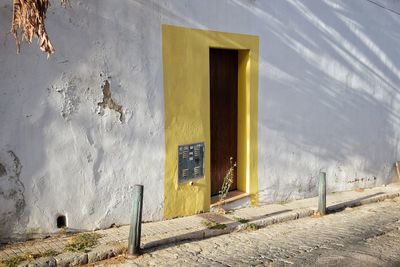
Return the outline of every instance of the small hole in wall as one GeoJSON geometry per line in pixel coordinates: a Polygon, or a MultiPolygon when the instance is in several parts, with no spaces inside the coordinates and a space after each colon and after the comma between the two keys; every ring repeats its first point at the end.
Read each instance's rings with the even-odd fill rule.
{"type": "Polygon", "coordinates": [[[66,223],[66,216],[62,215],[59,215],[57,218],[57,228],[63,228],[67,226],[66,223]]]}

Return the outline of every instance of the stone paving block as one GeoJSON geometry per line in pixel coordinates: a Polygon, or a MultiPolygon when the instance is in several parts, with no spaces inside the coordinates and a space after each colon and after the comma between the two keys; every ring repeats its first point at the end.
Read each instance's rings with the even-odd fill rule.
{"type": "Polygon", "coordinates": [[[0,260],[3,259],[9,258],[8,257],[8,255],[4,252],[0,251],[0,260]]]}
{"type": "Polygon", "coordinates": [[[49,244],[50,249],[53,250],[58,251],[59,249],[60,248],[56,245],[58,244],[56,244],[52,242],[52,243],[49,244]]]}
{"type": "Polygon", "coordinates": [[[226,229],[205,229],[204,232],[204,238],[207,238],[216,236],[224,234],[231,232],[232,231],[228,228],[224,228],[226,229]]]}
{"type": "Polygon", "coordinates": [[[91,251],[87,253],[88,259],[88,263],[91,263],[110,258],[118,255],[122,253],[124,249],[122,246],[114,246],[104,245],[100,245],[91,251]]]}
{"type": "Polygon", "coordinates": [[[56,263],[55,259],[52,257],[45,257],[34,260],[30,260],[24,261],[18,264],[19,267],[55,267],[57,266],[56,263]]]}
{"type": "Polygon", "coordinates": [[[43,267],[56,267],[56,260],[52,257],[45,257],[34,260],[27,265],[29,267],[34,267],[38,266],[43,267]]]}
{"type": "Polygon", "coordinates": [[[14,253],[14,252],[10,250],[5,253],[9,256],[7,257],[10,257],[16,256],[18,255],[14,253]]]}
{"type": "Polygon", "coordinates": [[[31,262],[29,261],[24,261],[20,263],[19,262],[18,267],[28,267],[28,264],[31,262]]]}
{"type": "Polygon", "coordinates": [[[57,266],[65,267],[82,265],[88,263],[88,255],[85,253],[70,252],[66,252],[58,255],[54,257],[57,266]]]}

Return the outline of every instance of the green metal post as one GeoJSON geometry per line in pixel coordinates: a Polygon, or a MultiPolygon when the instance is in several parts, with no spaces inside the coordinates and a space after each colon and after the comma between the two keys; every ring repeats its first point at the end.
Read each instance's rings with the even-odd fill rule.
{"type": "Polygon", "coordinates": [[[319,179],[319,196],[318,211],[320,215],[325,215],[326,213],[326,173],[324,172],[320,172],[319,179]]]}
{"type": "Polygon", "coordinates": [[[133,207],[130,227],[128,245],[128,255],[140,255],[140,249],[141,227],[142,215],[143,193],[143,185],[135,185],[133,191],[133,207]]]}

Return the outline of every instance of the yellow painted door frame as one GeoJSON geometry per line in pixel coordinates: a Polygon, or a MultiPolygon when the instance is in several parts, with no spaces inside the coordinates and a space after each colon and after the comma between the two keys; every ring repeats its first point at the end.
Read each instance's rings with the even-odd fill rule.
{"type": "Polygon", "coordinates": [[[235,49],[239,51],[238,78],[238,190],[249,193],[253,205],[258,204],[258,139],[257,135],[258,115],[258,60],[259,40],[257,36],[185,28],[167,25],[162,25],[162,40],[164,80],[165,126],[165,138],[166,150],[164,188],[164,218],[170,218],[194,214],[210,210],[210,99],[209,66],[209,48],[235,49]],[[204,159],[205,165],[204,177],[189,183],[178,183],[178,145],[194,143],[204,142],[205,149],[204,159]]]}

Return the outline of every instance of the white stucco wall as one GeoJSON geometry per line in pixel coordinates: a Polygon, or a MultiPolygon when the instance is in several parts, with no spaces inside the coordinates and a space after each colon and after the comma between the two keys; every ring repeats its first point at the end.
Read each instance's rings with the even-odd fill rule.
{"type": "MultiPolygon", "coordinates": [[[[131,188],[134,183],[144,184],[144,220],[162,219],[164,172],[164,115],[161,40],[161,25],[166,24],[238,33],[254,34],[260,36],[259,101],[259,186],[261,201],[274,201],[316,195],[317,176],[320,169],[328,172],[328,192],[389,183],[393,180],[393,164],[399,157],[399,130],[400,34],[400,17],[366,1],[325,0],[321,1],[201,0],[118,0],[71,0],[71,8],[63,9],[54,1],[47,16],[47,29],[57,53],[49,59],[34,45],[22,44],[21,55],[15,55],[15,43],[9,31],[12,14],[11,1],[0,0],[0,165],[0,236],[5,237],[56,231],[55,219],[58,214],[67,214],[69,228],[91,229],[129,222],[131,188]],[[105,80],[109,81],[113,99],[123,107],[124,120],[120,122],[118,112],[97,106],[103,100],[102,87],[105,80]]],[[[383,4],[400,12],[399,0],[378,0],[383,4]]]]}
{"type": "MultiPolygon", "coordinates": [[[[278,199],[282,200],[317,195],[316,186],[319,169],[327,172],[327,191],[339,191],[390,183],[395,178],[393,170],[394,162],[399,159],[399,117],[400,61],[399,44],[400,16],[387,11],[367,1],[311,1],[276,1],[256,12],[264,21],[265,34],[260,47],[265,47],[261,51],[259,129],[260,142],[259,151],[259,171],[261,195],[264,201],[278,199]]],[[[396,10],[400,10],[400,1],[378,1],[383,4],[396,10]]]]}

